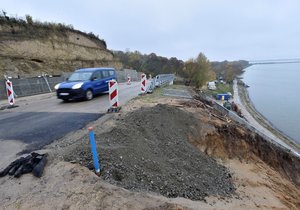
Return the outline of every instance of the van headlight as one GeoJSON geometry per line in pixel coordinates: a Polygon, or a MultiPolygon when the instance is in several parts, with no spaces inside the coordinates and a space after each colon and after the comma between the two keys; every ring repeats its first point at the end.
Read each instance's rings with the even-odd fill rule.
{"type": "Polygon", "coordinates": [[[54,87],[55,90],[59,89],[60,83],[58,85],[57,83],[54,87]]]}
{"type": "Polygon", "coordinates": [[[82,88],[80,87],[84,84],[83,83],[79,83],[74,85],[73,84],[72,89],[77,89],[82,88]]]}

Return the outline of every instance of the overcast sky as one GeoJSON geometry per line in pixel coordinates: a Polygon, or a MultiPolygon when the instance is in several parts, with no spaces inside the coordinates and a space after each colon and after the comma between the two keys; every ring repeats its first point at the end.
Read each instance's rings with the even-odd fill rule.
{"type": "Polygon", "coordinates": [[[249,60],[285,58],[300,58],[300,0],[83,0],[50,0],[46,1],[32,0],[0,0],[0,8],[10,15],[22,17],[29,13],[36,20],[72,24],[76,29],[97,34],[106,41],[109,49],[124,51],[128,48],[131,52],[136,50],[147,54],[153,52],[158,55],[186,60],[197,56],[199,52],[203,52],[211,61],[218,60],[237,60],[242,59],[249,60]]]}

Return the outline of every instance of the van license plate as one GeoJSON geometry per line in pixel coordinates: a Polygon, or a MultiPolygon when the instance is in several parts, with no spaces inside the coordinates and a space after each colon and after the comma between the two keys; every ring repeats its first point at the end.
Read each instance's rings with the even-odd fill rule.
{"type": "Polygon", "coordinates": [[[69,95],[69,93],[60,93],[60,95],[64,96],[69,95]]]}

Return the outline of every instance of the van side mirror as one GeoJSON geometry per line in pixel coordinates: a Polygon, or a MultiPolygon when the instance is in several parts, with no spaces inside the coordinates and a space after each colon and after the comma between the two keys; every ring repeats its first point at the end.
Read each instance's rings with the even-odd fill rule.
{"type": "Polygon", "coordinates": [[[97,79],[96,75],[95,77],[94,75],[91,79],[91,81],[93,81],[97,79]]]}
{"type": "Polygon", "coordinates": [[[70,78],[66,78],[66,81],[70,80],[68,79],[70,78]]]}

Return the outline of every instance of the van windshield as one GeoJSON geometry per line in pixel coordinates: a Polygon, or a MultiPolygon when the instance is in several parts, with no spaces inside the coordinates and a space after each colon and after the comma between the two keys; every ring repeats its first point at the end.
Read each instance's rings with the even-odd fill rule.
{"type": "Polygon", "coordinates": [[[93,72],[76,72],[74,73],[69,77],[69,81],[83,81],[88,80],[90,79],[93,72]]]}

